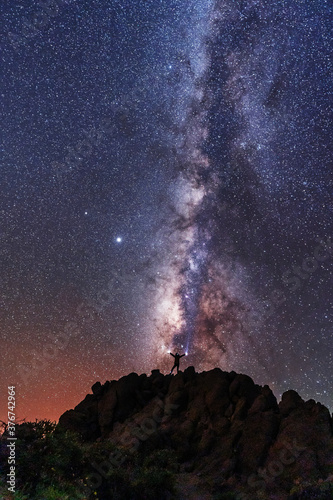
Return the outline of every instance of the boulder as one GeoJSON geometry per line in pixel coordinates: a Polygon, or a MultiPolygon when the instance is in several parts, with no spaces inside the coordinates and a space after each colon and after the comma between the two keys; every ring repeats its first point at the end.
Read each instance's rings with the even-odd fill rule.
{"type": "Polygon", "coordinates": [[[157,449],[166,448],[179,459],[182,471],[205,479],[214,492],[237,490],[241,484],[241,493],[247,492],[249,498],[257,498],[257,489],[260,485],[260,498],[272,498],[287,499],[295,480],[307,481],[309,477],[318,482],[326,480],[332,470],[333,456],[332,418],[327,408],[313,400],[305,401],[293,390],[285,392],[279,405],[269,386],[259,387],[248,375],[224,372],[218,368],[197,374],[192,366],[183,371],[173,376],[161,374],[159,370],[152,370],[151,375],[132,373],[116,381],[106,382],[103,386],[98,382],[92,386],[92,392],[72,410],[67,411],[60,418],[58,425],[79,433],[84,440],[107,439],[117,446],[146,455],[157,449]]]}

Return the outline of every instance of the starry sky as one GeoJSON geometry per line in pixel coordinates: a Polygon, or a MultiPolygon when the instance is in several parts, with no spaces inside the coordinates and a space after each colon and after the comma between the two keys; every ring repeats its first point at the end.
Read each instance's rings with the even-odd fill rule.
{"type": "Polygon", "coordinates": [[[1,5],[2,31],[2,141],[0,219],[1,408],[6,409],[7,385],[16,385],[18,419],[50,418],[54,420],[81,401],[94,382],[116,379],[133,371],[150,373],[156,367],[166,374],[173,365],[169,351],[187,352],[180,367],[194,365],[198,372],[216,367],[250,375],[258,384],[268,384],[278,398],[288,389],[297,390],[303,398],[322,402],[332,410],[333,251],[332,196],[332,46],[330,28],[333,16],[328,0],[49,0],[4,0],[1,5]]]}

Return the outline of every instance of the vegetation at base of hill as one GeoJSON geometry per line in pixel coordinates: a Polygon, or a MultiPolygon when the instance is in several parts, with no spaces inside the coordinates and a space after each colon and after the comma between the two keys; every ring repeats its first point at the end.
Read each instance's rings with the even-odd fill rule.
{"type": "MultiPolygon", "coordinates": [[[[1,498],[17,500],[102,500],[112,498],[116,500],[154,500],[158,498],[172,498],[175,491],[174,473],[178,466],[170,450],[158,450],[143,458],[137,454],[129,454],[108,442],[82,443],[77,434],[58,428],[55,423],[44,420],[24,423],[16,426],[16,493],[13,495],[8,492],[7,488],[3,488],[1,498]],[[108,458],[111,452],[122,456],[124,460],[120,467],[109,466],[108,458]],[[98,472],[93,464],[102,468],[102,473],[98,472]]],[[[1,483],[5,486],[8,469],[8,453],[6,445],[6,434],[3,434],[1,441],[0,459],[1,463],[1,483]]]]}
{"type": "MultiPolygon", "coordinates": [[[[176,486],[180,468],[178,458],[172,449],[157,449],[147,453],[130,453],[124,449],[117,447],[107,440],[90,443],[81,441],[78,434],[63,429],[48,420],[34,421],[16,425],[16,493],[11,495],[6,487],[6,479],[8,471],[8,453],[6,432],[0,440],[0,499],[5,500],[94,500],[157,500],[169,500],[182,498],[181,485],[176,486]],[[121,466],[111,466],[110,457],[121,457],[121,466]]],[[[330,500],[333,496],[333,480],[318,480],[303,482],[299,479],[295,479],[293,488],[290,490],[288,500],[330,500]]],[[[211,485],[215,493],[210,496],[215,500],[236,500],[245,499],[250,500],[259,498],[258,492],[217,491],[221,488],[211,485]]],[[[266,500],[266,493],[260,491],[260,498],[266,500]]]]}

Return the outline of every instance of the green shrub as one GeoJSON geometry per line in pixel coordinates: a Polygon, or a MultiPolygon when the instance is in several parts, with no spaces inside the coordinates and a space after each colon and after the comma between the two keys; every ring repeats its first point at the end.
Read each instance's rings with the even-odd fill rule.
{"type": "Polygon", "coordinates": [[[149,468],[143,468],[139,470],[136,477],[132,483],[133,491],[138,499],[152,500],[156,500],[156,498],[163,499],[166,492],[175,492],[175,481],[172,473],[166,470],[155,467],[151,467],[149,468]]]}
{"type": "Polygon", "coordinates": [[[29,500],[28,496],[27,496],[24,494],[17,491],[17,493],[16,491],[13,497],[13,500],[29,500]]]}
{"type": "MultiPolygon", "coordinates": [[[[16,455],[17,485],[17,493],[15,500],[20,498],[37,499],[60,498],[83,498],[82,494],[78,497],[76,493],[81,485],[83,448],[76,434],[58,429],[55,423],[45,420],[38,421],[33,422],[24,422],[16,427],[16,446],[19,451],[16,455]],[[57,492],[54,485],[57,485],[62,497],[57,492]]],[[[8,464],[4,465],[4,476],[6,476],[8,464]]]]}
{"type": "Polygon", "coordinates": [[[73,487],[69,486],[59,487],[53,486],[49,486],[46,488],[38,487],[36,491],[36,499],[43,500],[82,500],[83,498],[82,494],[76,491],[73,487]]]}

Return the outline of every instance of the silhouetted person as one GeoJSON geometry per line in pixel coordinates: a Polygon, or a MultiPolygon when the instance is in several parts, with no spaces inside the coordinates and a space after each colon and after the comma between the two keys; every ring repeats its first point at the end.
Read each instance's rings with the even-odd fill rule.
{"type": "Polygon", "coordinates": [[[175,358],[174,366],[172,368],[170,372],[171,375],[175,367],[176,369],[177,367],[177,374],[179,371],[179,361],[181,357],[185,356],[185,354],[181,355],[177,354],[179,353],[177,351],[175,355],[171,353],[169,354],[175,358]]]}

